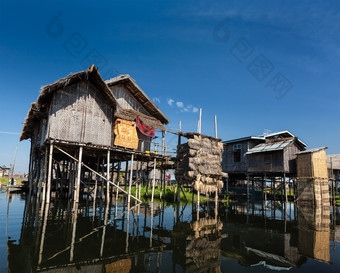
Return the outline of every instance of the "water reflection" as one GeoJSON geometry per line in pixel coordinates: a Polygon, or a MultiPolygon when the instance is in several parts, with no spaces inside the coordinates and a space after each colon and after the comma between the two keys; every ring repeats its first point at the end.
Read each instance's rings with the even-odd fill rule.
{"type": "Polygon", "coordinates": [[[270,202],[256,203],[246,202],[227,206],[221,203],[217,208],[214,202],[201,203],[199,210],[195,204],[169,204],[158,202],[128,207],[128,201],[123,199],[114,200],[109,205],[99,199],[97,203],[76,203],[58,200],[48,205],[35,201],[23,201],[24,196],[16,199],[14,195],[4,197],[6,193],[0,193],[0,206],[8,208],[9,215],[17,209],[16,202],[22,202],[24,209],[20,208],[21,220],[13,223],[13,219],[9,217],[9,237],[13,228],[21,231],[17,238],[6,238],[7,267],[10,272],[138,272],[241,272],[269,270],[295,270],[299,272],[337,271],[340,269],[335,258],[340,251],[333,247],[339,240],[340,225],[336,216],[340,213],[330,208],[314,210],[309,208],[296,208],[293,203],[270,202]],[[315,264],[314,260],[321,261],[315,264]]]}

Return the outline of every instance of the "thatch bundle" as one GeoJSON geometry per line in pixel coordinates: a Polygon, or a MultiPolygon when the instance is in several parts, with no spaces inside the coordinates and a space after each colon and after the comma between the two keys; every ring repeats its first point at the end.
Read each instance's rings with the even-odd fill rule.
{"type": "Polygon", "coordinates": [[[222,176],[222,168],[221,164],[222,158],[223,144],[217,139],[200,135],[194,134],[193,133],[192,138],[188,139],[188,142],[177,146],[177,156],[175,173],[176,179],[179,183],[192,185],[197,190],[204,194],[208,193],[212,193],[216,191],[216,186],[219,190],[223,187],[222,176]]]}

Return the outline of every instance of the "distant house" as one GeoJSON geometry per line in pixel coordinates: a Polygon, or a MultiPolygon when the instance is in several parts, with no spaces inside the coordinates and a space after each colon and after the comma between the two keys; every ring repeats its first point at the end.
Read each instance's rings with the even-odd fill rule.
{"type": "Polygon", "coordinates": [[[270,139],[265,142],[258,145],[249,150],[246,154],[247,158],[248,165],[247,172],[254,174],[260,174],[265,173],[275,175],[280,175],[284,173],[288,175],[296,175],[296,154],[305,149],[305,146],[295,137],[289,137],[291,138],[275,139],[270,139]]]}
{"type": "Polygon", "coordinates": [[[222,158],[222,166],[223,172],[228,172],[226,173],[236,175],[241,175],[247,172],[248,166],[246,159],[246,153],[251,149],[257,145],[265,142],[264,137],[260,136],[250,136],[226,141],[224,141],[224,150],[222,158]]]}
{"type": "Polygon", "coordinates": [[[2,166],[0,166],[0,177],[8,177],[9,175],[10,169],[11,168],[4,165],[2,166]]]}
{"type": "Polygon", "coordinates": [[[223,171],[228,173],[230,180],[240,180],[245,179],[247,174],[254,175],[263,175],[264,173],[273,174],[271,175],[286,173],[287,175],[296,173],[296,165],[295,161],[297,152],[304,150],[307,145],[291,133],[288,131],[281,131],[279,132],[256,136],[251,136],[225,141],[223,141],[224,145],[224,150],[222,160],[222,165],[223,171]]]}
{"type": "Polygon", "coordinates": [[[327,155],[327,166],[330,179],[332,177],[338,181],[340,181],[340,154],[329,154],[331,155],[327,155]]]}

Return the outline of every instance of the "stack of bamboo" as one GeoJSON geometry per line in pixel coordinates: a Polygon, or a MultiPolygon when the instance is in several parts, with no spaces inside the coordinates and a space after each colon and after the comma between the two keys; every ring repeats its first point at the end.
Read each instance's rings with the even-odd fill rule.
{"type": "Polygon", "coordinates": [[[194,186],[195,189],[201,193],[205,194],[210,193],[214,193],[216,189],[220,190],[223,186],[222,177],[222,165],[221,167],[223,145],[221,141],[200,135],[193,135],[188,141],[187,143],[178,145],[177,150],[177,156],[175,173],[176,179],[179,183],[194,186]]]}

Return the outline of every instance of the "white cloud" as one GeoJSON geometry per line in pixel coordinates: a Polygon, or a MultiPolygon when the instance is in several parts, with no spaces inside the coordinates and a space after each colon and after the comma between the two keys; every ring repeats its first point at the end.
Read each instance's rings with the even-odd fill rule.
{"type": "Polygon", "coordinates": [[[168,101],[167,102],[169,106],[172,106],[174,102],[174,100],[170,98],[166,100],[168,101]]]}
{"type": "Polygon", "coordinates": [[[197,107],[193,107],[192,110],[193,114],[194,113],[198,112],[198,108],[197,107]]]}
{"type": "Polygon", "coordinates": [[[176,102],[177,107],[181,108],[185,107],[184,106],[183,102],[176,102]]]}
{"type": "Polygon", "coordinates": [[[152,99],[154,100],[152,101],[159,103],[160,103],[160,99],[157,97],[156,97],[152,99]]]}

